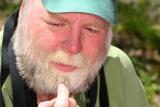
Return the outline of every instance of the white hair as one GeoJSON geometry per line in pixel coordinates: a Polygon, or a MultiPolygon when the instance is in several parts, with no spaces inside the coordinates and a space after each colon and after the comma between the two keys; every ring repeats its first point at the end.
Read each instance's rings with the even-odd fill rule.
{"type": "MultiPolygon", "coordinates": [[[[108,34],[106,34],[106,42],[105,46],[106,50],[102,49],[99,51],[101,51],[99,57],[93,61],[93,59],[91,60],[87,67],[84,67],[76,72],[71,74],[71,76],[64,74],[64,75],[59,73],[59,71],[55,72],[49,72],[51,71],[46,64],[44,63],[49,61],[44,57],[41,52],[40,48],[36,47],[37,46],[34,40],[30,41],[28,38],[29,32],[27,26],[28,28],[27,22],[26,24],[25,19],[29,17],[28,16],[29,11],[31,11],[32,7],[29,2],[25,0],[25,4],[23,8],[23,13],[19,14],[18,25],[16,31],[14,35],[13,47],[15,51],[18,69],[20,70],[20,73],[26,81],[30,87],[34,89],[38,92],[40,93],[40,92],[52,94],[56,94],[56,92],[57,86],[59,82],[64,82],[65,85],[68,85],[69,90],[75,92],[80,91],[84,91],[88,88],[90,83],[93,81],[104,61],[107,55],[103,55],[106,53],[104,51],[108,52],[108,50],[110,46],[112,38],[112,27],[113,26],[109,25],[108,34]],[[30,51],[32,51],[37,54],[38,54],[39,58],[37,61],[33,61],[32,57],[30,55],[30,51]],[[33,47],[30,46],[32,45],[33,47]]],[[[74,63],[70,61],[69,62],[67,56],[68,55],[62,52],[58,52],[61,53],[57,55],[62,54],[67,59],[62,61],[70,64],[74,64],[74,63]]],[[[77,62],[81,60],[78,60],[75,64],[77,65],[81,65],[85,66],[86,64],[81,62],[85,61],[77,62]]],[[[77,56],[70,59],[75,59],[79,57],[79,59],[84,59],[80,57],[82,56],[77,56]]],[[[60,60],[55,59],[58,61],[60,60]]]]}
{"type": "Polygon", "coordinates": [[[108,34],[107,35],[106,42],[106,46],[107,52],[108,52],[111,45],[113,33],[112,30],[112,25],[109,25],[108,34]]]}

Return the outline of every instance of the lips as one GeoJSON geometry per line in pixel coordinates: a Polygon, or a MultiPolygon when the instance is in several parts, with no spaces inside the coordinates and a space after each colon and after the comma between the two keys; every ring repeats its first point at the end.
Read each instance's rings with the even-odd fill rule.
{"type": "Polygon", "coordinates": [[[74,71],[77,67],[70,65],[68,65],[60,63],[54,63],[55,67],[62,71],[63,72],[69,72],[74,71]]]}

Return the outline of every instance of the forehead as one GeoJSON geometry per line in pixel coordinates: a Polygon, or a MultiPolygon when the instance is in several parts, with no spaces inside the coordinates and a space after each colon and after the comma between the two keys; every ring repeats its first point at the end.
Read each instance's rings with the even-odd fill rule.
{"type": "Polygon", "coordinates": [[[87,13],[73,12],[59,13],[54,13],[46,12],[48,13],[47,17],[50,19],[57,18],[55,19],[65,20],[63,21],[68,20],[79,20],[85,22],[86,21],[90,22],[88,21],[93,21],[98,23],[105,24],[109,25],[109,22],[108,22],[102,18],[98,16],[91,14],[87,13]]]}

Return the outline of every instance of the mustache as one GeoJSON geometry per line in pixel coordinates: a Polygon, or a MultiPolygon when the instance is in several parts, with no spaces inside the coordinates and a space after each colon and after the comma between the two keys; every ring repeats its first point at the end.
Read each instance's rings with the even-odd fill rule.
{"type": "Polygon", "coordinates": [[[48,61],[51,61],[57,63],[61,63],[67,65],[71,65],[77,67],[82,67],[84,65],[88,65],[90,61],[88,61],[90,60],[86,58],[83,54],[79,53],[75,55],[71,55],[66,53],[67,52],[62,51],[58,50],[60,51],[56,51],[49,55],[48,57],[48,61]]]}

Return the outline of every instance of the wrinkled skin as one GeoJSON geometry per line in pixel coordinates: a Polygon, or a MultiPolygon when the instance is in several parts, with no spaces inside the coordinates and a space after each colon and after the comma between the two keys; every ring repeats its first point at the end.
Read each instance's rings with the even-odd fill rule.
{"type": "Polygon", "coordinates": [[[17,29],[16,29],[13,41],[15,53],[17,57],[17,65],[20,73],[26,81],[28,85],[36,91],[38,96],[46,96],[41,99],[37,99],[40,104],[39,107],[51,107],[54,103],[54,107],[77,107],[76,102],[73,98],[69,98],[69,94],[75,94],[82,91],[85,91],[94,79],[103,63],[106,57],[110,43],[111,39],[111,35],[108,34],[110,26],[108,22],[97,16],[89,14],[81,13],[57,13],[59,14],[50,13],[44,8],[39,0],[27,0],[23,1],[20,12],[17,29]],[[63,103],[60,104],[58,103],[61,98],[65,104],[67,101],[67,106],[63,106],[63,103]],[[56,93],[59,86],[62,91],[56,93]],[[62,99],[64,98],[60,95],[65,95],[66,93],[66,98],[62,99]],[[58,85],[62,83],[63,87],[58,85]],[[54,96],[52,97],[46,97],[48,96],[54,96]],[[52,100],[52,98],[56,98],[52,100]]]}

